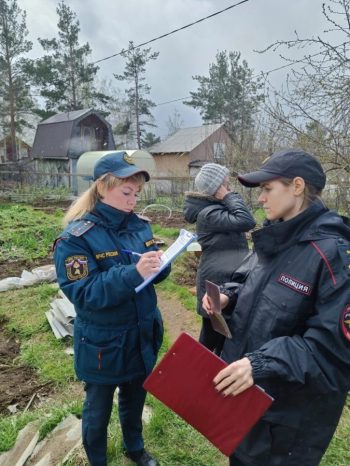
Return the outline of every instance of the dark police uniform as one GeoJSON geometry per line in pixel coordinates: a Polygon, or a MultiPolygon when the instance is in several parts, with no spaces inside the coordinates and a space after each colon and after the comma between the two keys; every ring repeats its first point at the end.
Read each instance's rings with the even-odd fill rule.
{"type": "MultiPolygon", "coordinates": [[[[93,212],[88,214],[81,220],[72,222],[56,241],[54,255],[59,286],[74,305],[77,315],[74,325],[75,370],[79,379],[85,381],[87,394],[83,412],[83,440],[90,462],[93,466],[106,466],[107,428],[112,407],[114,390],[119,386],[119,415],[123,436],[124,446],[128,453],[143,450],[142,426],[141,418],[145,397],[142,383],[154,366],[163,336],[163,325],[153,284],[148,285],[136,294],[134,289],[144,280],[135,268],[138,257],[123,253],[122,248],[142,253],[157,249],[149,223],[133,213],[125,213],[99,201],[93,212]]],[[[169,266],[156,277],[155,283],[165,278],[171,270],[169,266]]]]}
{"type": "Polygon", "coordinates": [[[251,273],[240,293],[230,324],[233,338],[225,342],[223,357],[228,363],[248,355],[252,365],[254,381],[275,398],[271,408],[240,445],[231,459],[230,465],[279,466],[317,466],[332,437],[340,417],[350,385],[350,229],[339,215],[326,209],[321,202],[315,202],[306,210],[290,220],[271,224],[253,233],[254,246],[260,262],[251,273]]]}

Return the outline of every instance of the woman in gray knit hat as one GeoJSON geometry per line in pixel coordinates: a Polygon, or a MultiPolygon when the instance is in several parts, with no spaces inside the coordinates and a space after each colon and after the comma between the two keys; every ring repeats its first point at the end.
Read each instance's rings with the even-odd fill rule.
{"type": "Polygon", "coordinates": [[[210,350],[220,355],[225,337],[213,330],[209,317],[202,307],[202,299],[205,293],[205,279],[219,284],[229,281],[233,271],[240,264],[249,251],[245,233],[255,227],[255,220],[239,194],[229,191],[229,170],[224,166],[214,163],[204,164],[195,179],[196,192],[187,192],[184,207],[184,216],[187,222],[196,224],[198,239],[202,249],[202,253],[198,268],[196,284],[197,288],[197,311],[202,317],[202,326],[199,341],[210,350]]]}

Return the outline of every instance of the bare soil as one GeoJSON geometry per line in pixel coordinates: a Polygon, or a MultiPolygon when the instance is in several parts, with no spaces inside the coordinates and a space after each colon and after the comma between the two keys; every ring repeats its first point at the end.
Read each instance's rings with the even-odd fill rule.
{"type": "Polygon", "coordinates": [[[171,298],[162,292],[158,291],[157,293],[158,299],[158,305],[163,317],[165,327],[169,337],[170,343],[174,342],[181,332],[186,332],[195,338],[198,339],[200,328],[200,319],[194,310],[188,310],[182,306],[176,298],[171,298]]]}
{"type": "Polygon", "coordinates": [[[11,260],[4,261],[0,261],[0,280],[9,277],[20,277],[24,269],[25,270],[30,271],[35,268],[41,266],[46,265],[53,264],[52,256],[33,260],[17,260],[9,261],[11,260]]]}
{"type": "Polygon", "coordinates": [[[29,403],[32,408],[39,402],[43,400],[48,394],[52,395],[52,382],[43,384],[39,382],[36,372],[32,369],[26,366],[18,366],[14,365],[14,361],[19,354],[20,348],[19,342],[12,336],[6,333],[3,326],[4,321],[0,321],[0,384],[1,388],[0,395],[0,413],[5,414],[9,414],[12,412],[21,411],[29,407],[29,403]]]}
{"type": "Polygon", "coordinates": [[[151,223],[161,224],[164,227],[185,228],[183,227],[189,226],[184,219],[182,212],[173,211],[169,217],[168,213],[160,212],[162,213],[157,213],[147,211],[144,216],[148,217],[151,221],[151,223]]]}

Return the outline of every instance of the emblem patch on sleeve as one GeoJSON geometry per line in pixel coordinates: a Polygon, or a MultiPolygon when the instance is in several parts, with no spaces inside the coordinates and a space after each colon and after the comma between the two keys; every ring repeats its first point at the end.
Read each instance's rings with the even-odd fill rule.
{"type": "Polygon", "coordinates": [[[349,304],[347,305],[346,305],[342,313],[341,320],[341,325],[342,331],[346,339],[350,342],[350,304],[349,304]]]}
{"type": "Polygon", "coordinates": [[[86,277],[88,274],[88,265],[87,256],[76,255],[66,258],[65,263],[66,271],[68,279],[72,281],[79,280],[86,277]]]}

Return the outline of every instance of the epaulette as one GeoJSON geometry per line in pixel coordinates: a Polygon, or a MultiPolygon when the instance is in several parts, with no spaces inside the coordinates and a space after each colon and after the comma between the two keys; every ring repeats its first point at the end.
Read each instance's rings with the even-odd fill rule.
{"type": "Polygon", "coordinates": [[[66,232],[76,237],[80,237],[88,231],[95,226],[95,223],[89,220],[79,220],[81,221],[72,222],[72,223],[66,230],[66,232]]]}

